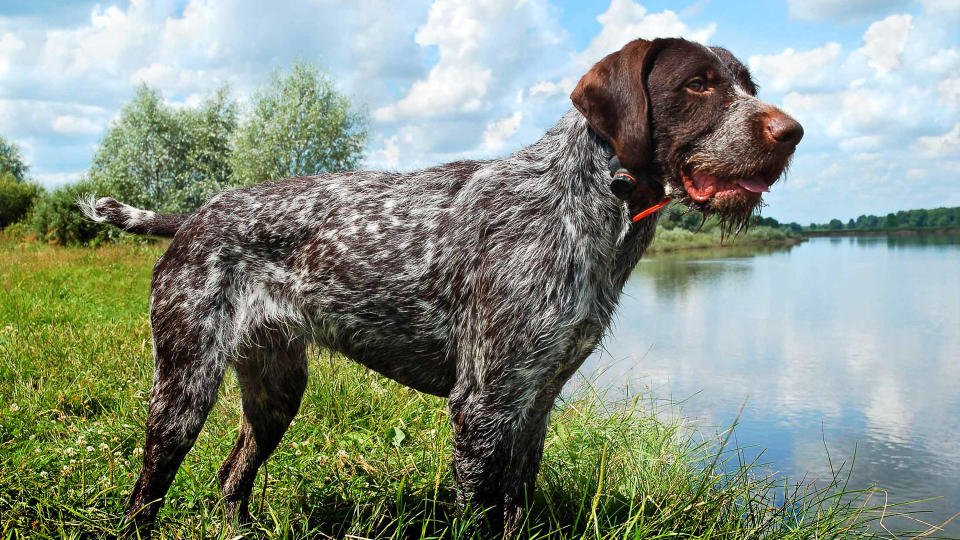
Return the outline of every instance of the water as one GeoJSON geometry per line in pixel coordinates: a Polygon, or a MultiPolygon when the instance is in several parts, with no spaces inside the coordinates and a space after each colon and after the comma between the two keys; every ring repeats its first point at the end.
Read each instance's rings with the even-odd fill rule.
{"type": "MultiPolygon", "coordinates": [[[[705,254],[655,257],[641,262],[627,285],[606,350],[592,355],[581,371],[598,373],[599,385],[623,392],[650,391],[654,396],[683,400],[682,415],[702,418],[705,426],[729,427],[747,399],[736,433],[740,444],[767,449],[761,460],[769,467],[792,478],[830,477],[826,446],[834,465],[856,458],[850,487],[865,487],[874,483],[890,492],[892,501],[942,497],[916,506],[925,521],[941,523],[960,509],[960,234],[923,234],[914,236],[816,238],[789,249],[734,249],[705,254]]],[[[960,539],[960,516],[940,534],[960,539]]]]}

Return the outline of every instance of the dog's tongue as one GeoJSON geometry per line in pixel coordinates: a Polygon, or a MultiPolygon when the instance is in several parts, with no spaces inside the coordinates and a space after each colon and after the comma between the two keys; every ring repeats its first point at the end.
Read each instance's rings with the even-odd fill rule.
{"type": "Polygon", "coordinates": [[[758,176],[738,180],[738,184],[748,190],[755,193],[769,192],[769,186],[763,178],[758,176]]]}

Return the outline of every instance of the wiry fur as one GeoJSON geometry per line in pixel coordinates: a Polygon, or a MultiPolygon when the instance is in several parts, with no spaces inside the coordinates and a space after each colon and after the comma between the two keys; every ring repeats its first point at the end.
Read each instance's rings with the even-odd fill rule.
{"type": "MultiPolygon", "coordinates": [[[[227,366],[238,372],[245,416],[237,443],[218,473],[229,515],[248,520],[247,503],[257,469],[274,449],[299,407],[307,374],[305,347],[311,342],[340,353],[412,388],[448,398],[454,433],[454,472],[460,504],[488,509],[491,532],[514,529],[538,471],[549,412],[563,385],[597,345],[611,317],[625,281],[653,237],[658,214],[634,224],[629,218],[638,210],[616,199],[608,189],[610,148],[580,111],[571,110],[537,142],[504,159],[456,162],[412,173],[346,172],[284,180],[223,192],[189,216],[166,216],[140,211],[107,198],[80,203],[87,216],[138,232],[176,235],[154,267],[150,308],[156,362],[141,472],[126,511],[137,526],[151,524],[180,464],[201,430],[227,366]]],[[[653,141],[662,170],[708,130],[686,133],[659,118],[664,101],[652,92],[653,141]]],[[[576,103],[595,116],[614,109],[592,106],[590,90],[576,103]]],[[[645,124],[630,127],[635,140],[647,141],[645,124]]],[[[622,132],[625,122],[644,122],[643,118],[626,118],[615,127],[622,132]]],[[[646,96],[626,95],[614,101],[646,100],[646,96]]],[[[622,92],[646,92],[642,83],[622,92]]],[[[674,192],[673,178],[662,177],[674,192]]],[[[729,144],[754,144],[740,139],[729,144]]]]}

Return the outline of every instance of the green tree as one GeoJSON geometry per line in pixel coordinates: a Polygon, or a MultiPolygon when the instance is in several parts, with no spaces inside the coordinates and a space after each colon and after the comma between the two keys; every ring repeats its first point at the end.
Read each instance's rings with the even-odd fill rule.
{"type": "Polygon", "coordinates": [[[86,218],[76,207],[76,200],[96,190],[88,181],[82,181],[76,184],[62,186],[37,199],[30,215],[30,227],[41,240],[62,245],[76,244],[115,239],[120,234],[117,229],[102,226],[86,218]]]}
{"type": "Polygon", "coordinates": [[[35,183],[19,181],[12,172],[7,171],[0,173],[0,229],[18,221],[26,215],[41,192],[41,188],[35,183]]]}
{"type": "Polygon", "coordinates": [[[23,160],[22,154],[19,147],[15,143],[8,141],[0,136],[0,174],[9,173],[14,177],[17,182],[24,182],[29,168],[23,160]]]}
{"type": "Polygon", "coordinates": [[[767,217],[757,216],[755,219],[755,224],[758,226],[764,226],[774,228],[780,228],[780,223],[776,219],[771,217],[767,217]]]}
{"type": "Polygon", "coordinates": [[[681,219],[681,227],[689,231],[694,231],[698,230],[703,222],[703,216],[698,212],[689,212],[684,215],[681,219]]]}
{"type": "Polygon", "coordinates": [[[849,219],[846,225],[846,229],[852,230],[856,228],[856,224],[854,220],[852,219],[853,218],[849,219]]]}
{"type": "Polygon", "coordinates": [[[137,207],[167,212],[189,212],[201,205],[207,198],[229,186],[231,181],[230,155],[231,149],[230,139],[237,125],[237,111],[226,90],[222,90],[210,97],[197,108],[175,108],[165,104],[159,92],[142,85],[122,109],[119,118],[113,122],[102,140],[94,157],[89,174],[92,188],[100,195],[109,194],[137,207]]]}
{"type": "Polygon", "coordinates": [[[249,185],[265,181],[355,168],[359,165],[367,138],[367,117],[365,112],[354,107],[346,96],[338,92],[331,80],[318,67],[302,62],[296,62],[288,74],[274,73],[271,82],[254,96],[251,111],[236,134],[232,164],[236,180],[242,185],[249,185]]]}
{"type": "Polygon", "coordinates": [[[829,229],[834,230],[839,230],[843,228],[843,223],[838,219],[835,218],[830,221],[828,225],[829,229]]]}
{"type": "Polygon", "coordinates": [[[917,210],[910,210],[908,218],[908,222],[911,227],[923,227],[927,225],[928,214],[926,210],[922,209],[917,210]]]}

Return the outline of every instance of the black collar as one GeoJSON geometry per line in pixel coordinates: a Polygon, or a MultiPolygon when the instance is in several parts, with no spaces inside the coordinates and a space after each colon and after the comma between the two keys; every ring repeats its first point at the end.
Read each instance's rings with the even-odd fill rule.
{"type": "Polygon", "coordinates": [[[596,139],[608,158],[608,168],[611,176],[610,189],[617,198],[626,202],[632,215],[631,222],[637,222],[669,204],[672,199],[666,196],[664,186],[650,175],[641,172],[639,174],[622,167],[610,144],[591,129],[591,133],[596,139]]]}

